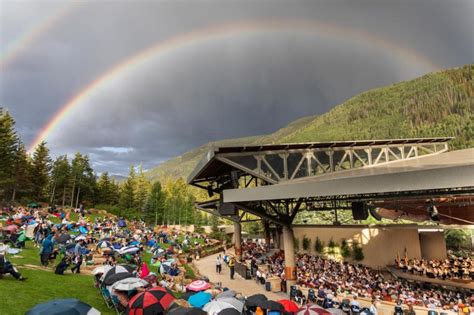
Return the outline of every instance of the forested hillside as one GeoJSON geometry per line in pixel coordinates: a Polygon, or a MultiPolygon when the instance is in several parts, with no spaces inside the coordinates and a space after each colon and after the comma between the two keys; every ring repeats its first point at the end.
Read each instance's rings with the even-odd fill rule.
{"type": "Polygon", "coordinates": [[[267,135],[218,141],[209,143],[170,160],[151,170],[146,175],[151,179],[157,179],[161,177],[186,177],[205,153],[211,148],[217,146],[227,146],[247,144],[261,144],[340,140],[374,139],[417,137],[452,136],[456,137],[451,143],[451,149],[474,147],[474,64],[462,67],[429,74],[413,80],[371,90],[356,96],[337,106],[323,115],[304,117],[271,134],[267,135]]]}

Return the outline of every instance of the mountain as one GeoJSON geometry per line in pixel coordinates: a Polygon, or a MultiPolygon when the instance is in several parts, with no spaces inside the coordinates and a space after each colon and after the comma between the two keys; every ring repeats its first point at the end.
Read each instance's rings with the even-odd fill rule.
{"type": "Polygon", "coordinates": [[[224,140],[208,143],[169,160],[147,172],[147,176],[153,180],[165,177],[187,177],[192,170],[206,152],[213,147],[222,146],[236,146],[246,144],[292,143],[297,142],[399,138],[450,136],[456,137],[450,143],[451,149],[474,147],[474,63],[462,67],[428,74],[419,78],[368,91],[358,95],[335,107],[328,112],[319,116],[309,116],[297,120],[271,134],[266,135],[224,140]]]}

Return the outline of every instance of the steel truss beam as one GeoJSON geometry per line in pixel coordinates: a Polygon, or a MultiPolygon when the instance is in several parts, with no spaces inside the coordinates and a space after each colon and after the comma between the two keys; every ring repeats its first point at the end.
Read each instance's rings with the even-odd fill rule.
{"type": "Polygon", "coordinates": [[[422,142],[420,143],[395,144],[360,146],[337,147],[283,150],[248,152],[221,153],[216,155],[216,159],[237,169],[244,173],[262,180],[269,184],[273,184],[294,179],[357,168],[381,165],[398,161],[439,154],[448,151],[448,142],[422,142]]]}

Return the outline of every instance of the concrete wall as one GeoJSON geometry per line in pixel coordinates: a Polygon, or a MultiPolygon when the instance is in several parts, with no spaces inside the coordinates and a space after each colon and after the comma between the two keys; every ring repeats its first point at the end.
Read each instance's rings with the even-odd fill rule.
{"type": "Polygon", "coordinates": [[[446,259],[447,255],[446,246],[445,240],[443,232],[420,232],[419,235],[421,249],[422,257],[429,260],[432,259],[441,260],[446,259]]]}
{"type": "Polygon", "coordinates": [[[314,248],[315,240],[317,236],[327,245],[331,238],[340,245],[342,240],[345,239],[349,242],[353,241],[357,241],[362,247],[365,258],[361,263],[375,268],[384,267],[388,264],[393,264],[398,253],[402,258],[406,249],[408,257],[413,258],[421,258],[421,250],[417,227],[406,227],[402,228],[392,227],[360,227],[352,226],[348,227],[320,226],[312,226],[306,227],[298,226],[294,226],[294,231],[295,237],[299,239],[300,251],[302,251],[302,241],[304,235],[311,239],[311,248],[310,253],[315,253],[314,248]]]}

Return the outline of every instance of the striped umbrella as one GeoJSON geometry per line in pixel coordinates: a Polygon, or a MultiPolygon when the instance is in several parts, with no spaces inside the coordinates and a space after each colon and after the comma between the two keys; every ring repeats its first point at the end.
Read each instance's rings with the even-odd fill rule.
{"type": "Polygon", "coordinates": [[[296,314],[299,315],[320,315],[331,314],[331,313],[320,307],[315,305],[306,305],[302,307],[301,307],[296,314]]]}
{"type": "Polygon", "coordinates": [[[199,291],[203,291],[208,289],[211,287],[210,284],[205,281],[201,280],[198,280],[194,281],[186,287],[188,290],[197,292],[199,291]]]}
{"type": "Polygon", "coordinates": [[[129,303],[126,314],[131,315],[154,314],[164,314],[168,309],[171,304],[174,300],[174,297],[165,289],[161,287],[155,287],[146,291],[139,293],[132,298],[129,303]]]}

